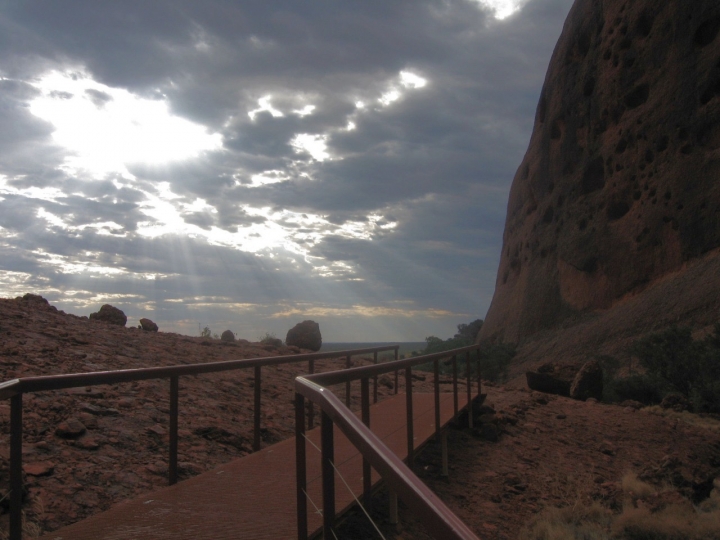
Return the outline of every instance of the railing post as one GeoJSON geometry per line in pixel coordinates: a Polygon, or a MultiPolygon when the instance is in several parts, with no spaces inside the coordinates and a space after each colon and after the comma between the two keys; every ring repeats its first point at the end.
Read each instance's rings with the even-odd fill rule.
{"type": "Polygon", "coordinates": [[[335,486],[333,462],[334,458],[333,423],[329,416],[323,411],[321,414],[321,434],[322,478],[323,504],[323,538],[328,539],[333,537],[332,529],[335,521],[335,486]]]}
{"type": "Polygon", "coordinates": [[[398,513],[398,502],[397,493],[391,490],[388,490],[389,502],[389,523],[397,528],[399,522],[398,513]]]}
{"type": "MultiPolygon", "coordinates": [[[[307,409],[308,407],[308,425],[307,429],[309,430],[313,429],[314,425],[314,403],[310,400],[308,400],[307,409]]],[[[309,374],[314,374],[314,360],[309,360],[309,374]]]]}
{"type": "Polygon", "coordinates": [[[178,418],[179,408],[178,404],[179,392],[179,377],[176,375],[170,377],[170,408],[169,431],[169,485],[173,485],[177,483],[178,469],[178,418]]]}
{"type": "Polygon", "coordinates": [[[10,469],[10,509],[9,536],[10,540],[22,540],[22,462],[23,412],[22,395],[21,393],[11,397],[11,420],[10,469]]]}
{"type": "MultiPolygon", "coordinates": [[[[369,379],[364,377],[361,381],[361,418],[364,425],[370,427],[369,379]]],[[[364,456],[363,458],[363,497],[365,505],[368,506],[370,502],[372,486],[371,473],[371,468],[370,464],[364,456]]]]}
{"type": "Polygon", "coordinates": [[[467,391],[467,397],[468,419],[468,426],[471,430],[473,427],[473,422],[472,399],[472,383],[471,374],[470,357],[470,353],[468,350],[466,353],[466,369],[467,391]]]}
{"type": "Polygon", "coordinates": [[[454,420],[457,420],[458,410],[459,410],[458,401],[458,382],[457,363],[457,359],[455,354],[452,357],[453,383],[453,392],[454,414],[454,420]]]}
{"type": "MultiPolygon", "coordinates": [[[[378,397],[378,376],[374,374],[373,381],[374,385],[373,394],[373,403],[377,403],[378,397]]],[[[373,361],[374,365],[378,365],[378,352],[376,351],[374,352],[373,361]]]]}
{"type": "MultiPolygon", "coordinates": [[[[350,383],[349,379],[346,383],[346,396],[345,403],[348,408],[350,408],[351,381],[350,383]]],[[[351,366],[351,356],[347,354],[346,361],[346,369],[349,369],[351,366]]]]}
{"type": "Polygon", "coordinates": [[[306,442],[304,437],[305,431],[305,422],[304,415],[305,409],[304,396],[299,393],[295,393],[295,414],[296,462],[296,488],[297,528],[298,540],[307,540],[308,531],[307,514],[307,503],[306,492],[307,488],[306,471],[306,442]]]}
{"type": "Polygon", "coordinates": [[[476,352],[478,357],[476,362],[477,372],[478,396],[478,398],[481,394],[481,368],[480,353],[480,349],[478,348],[476,352]]]}
{"type": "Polygon", "coordinates": [[[434,361],[434,388],[435,410],[435,428],[436,440],[438,439],[441,431],[440,406],[440,398],[439,375],[439,358],[434,361]]]}
{"type": "Polygon", "coordinates": [[[259,451],[261,446],[260,428],[261,414],[261,366],[255,366],[254,373],[254,434],[253,451],[259,451]]]}
{"type": "Polygon", "coordinates": [[[414,431],[413,418],[412,395],[412,367],[407,367],[405,371],[406,387],[406,398],[407,420],[407,465],[412,471],[414,463],[414,431]]]}
{"type": "MultiPolygon", "coordinates": [[[[395,369],[394,393],[395,395],[398,394],[399,378],[399,371],[395,369]]],[[[395,348],[397,349],[394,349],[394,359],[396,362],[399,358],[399,349],[395,348]]]]}

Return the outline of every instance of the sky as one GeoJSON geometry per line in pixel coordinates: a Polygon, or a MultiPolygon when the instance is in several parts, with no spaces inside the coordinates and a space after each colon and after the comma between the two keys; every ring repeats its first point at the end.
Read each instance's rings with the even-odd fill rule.
{"type": "Polygon", "coordinates": [[[318,321],[324,342],[422,341],[426,336],[452,337],[457,325],[484,317],[493,295],[510,184],[525,152],[549,59],[572,0],[242,0],[0,0],[0,298],[36,293],[70,314],[88,315],[107,302],[125,311],[130,326],[147,316],[164,330],[196,336],[206,326],[218,334],[230,328],[238,337],[255,341],[268,333],[284,339],[289,328],[306,318],[318,321]]]}

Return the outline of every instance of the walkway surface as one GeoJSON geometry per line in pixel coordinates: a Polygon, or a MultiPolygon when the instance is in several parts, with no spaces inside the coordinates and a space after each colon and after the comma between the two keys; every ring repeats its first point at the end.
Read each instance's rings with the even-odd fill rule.
{"type": "MultiPolygon", "coordinates": [[[[133,500],[123,502],[106,511],[43,536],[42,540],[114,540],[293,539],[297,537],[295,488],[295,439],[291,438],[174,485],[133,500]]],[[[371,406],[370,428],[403,460],[407,453],[405,394],[399,394],[371,406]]],[[[359,496],[362,492],[362,457],[339,430],[335,428],[335,464],[354,493],[359,496]]],[[[306,451],[309,504],[308,528],[311,533],[321,528],[321,517],[314,507],[322,507],[320,464],[320,452],[308,442],[306,451]]],[[[435,430],[433,394],[413,393],[415,447],[419,448],[434,436],[435,430]]],[[[336,473],[336,503],[338,516],[354,504],[354,497],[336,473]]],[[[453,417],[453,393],[441,393],[441,425],[445,426],[453,417]]],[[[320,448],[320,429],[316,428],[305,434],[310,441],[320,448]]],[[[465,407],[468,398],[462,392],[458,397],[460,409],[465,407]]],[[[380,481],[379,475],[373,471],[373,485],[380,481]]]]}

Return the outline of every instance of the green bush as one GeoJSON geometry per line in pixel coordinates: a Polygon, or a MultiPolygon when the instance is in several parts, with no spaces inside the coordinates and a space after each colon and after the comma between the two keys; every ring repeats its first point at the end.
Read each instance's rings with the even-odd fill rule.
{"type": "Polygon", "coordinates": [[[622,389],[633,389],[656,402],[669,392],[678,392],[688,398],[695,412],[720,412],[720,324],[716,324],[713,333],[702,340],[693,340],[690,328],[673,327],[663,332],[653,334],[640,340],[633,345],[632,352],[639,360],[646,374],[614,381],[616,392],[618,383],[622,389]]]}
{"type": "MultiPolygon", "coordinates": [[[[510,363],[515,354],[515,345],[507,344],[485,345],[479,350],[479,359],[481,374],[484,379],[497,382],[506,380],[510,363]]],[[[451,338],[443,340],[435,336],[426,337],[426,347],[419,354],[413,353],[414,356],[430,354],[446,351],[472,345],[483,324],[482,320],[478,319],[468,324],[457,324],[458,332],[451,338]]],[[[458,374],[463,377],[466,372],[466,355],[462,354],[457,358],[458,374]]],[[[474,352],[470,354],[471,375],[477,374],[478,354],[474,352]]],[[[452,365],[450,361],[440,363],[440,374],[448,375],[452,373],[452,365]]],[[[418,369],[428,371],[433,371],[433,363],[421,365],[418,369]]]]}
{"type": "Polygon", "coordinates": [[[608,387],[604,387],[604,397],[608,395],[608,401],[616,401],[633,400],[648,405],[660,403],[667,392],[667,388],[658,384],[656,379],[643,375],[635,374],[627,377],[613,379],[610,383],[608,387]]]}

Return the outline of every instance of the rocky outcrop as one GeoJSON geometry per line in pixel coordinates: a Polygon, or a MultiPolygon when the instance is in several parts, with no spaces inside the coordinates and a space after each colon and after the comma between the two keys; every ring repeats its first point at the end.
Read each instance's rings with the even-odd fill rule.
{"type": "Polygon", "coordinates": [[[90,314],[89,319],[92,320],[107,322],[107,323],[124,327],[127,321],[127,317],[123,311],[109,304],[104,304],[98,312],[90,314]]]}
{"type": "Polygon", "coordinates": [[[287,346],[295,346],[303,349],[307,349],[313,351],[318,351],[322,345],[322,339],[318,323],[311,320],[307,320],[297,324],[288,331],[285,342],[287,346]]]}
{"type": "Polygon", "coordinates": [[[142,318],[139,320],[140,326],[140,328],[145,331],[157,332],[159,330],[158,325],[151,320],[146,318],[142,318]]]}
{"type": "Polygon", "coordinates": [[[542,329],[556,327],[563,320],[589,311],[608,308],[629,294],[636,294],[661,277],[720,245],[720,98],[720,4],[714,0],[660,2],[641,0],[634,2],[577,0],[570,12],[550,64],[537,109],[533,134],[526,154],[514,178],[509,199],[502,251],[494,297],[479,339],[519,342],[542,329]]]}
{"type": "Polygon", "coordinates": [[[585,400],[591,398],[601,400],[603,395],[603,371],[600,363],[596,360],[590,360],[583,365],[576,375],[570,387],[569,393],[571,398],[581,400],[585,400]]]}
{"type": "Polygon", "coordinates": [[[573,363],[569,364],[564,364],[553,362],[541,365],[534,371],[527,371],[526,376],[527,384],[530,389],[545,393],[554,394],[564,396],[569,396],[571,386],[576,376],[581,369],[581,365],[573,363]]]}

